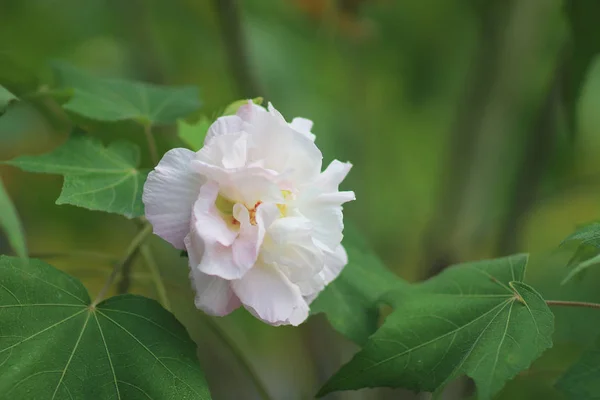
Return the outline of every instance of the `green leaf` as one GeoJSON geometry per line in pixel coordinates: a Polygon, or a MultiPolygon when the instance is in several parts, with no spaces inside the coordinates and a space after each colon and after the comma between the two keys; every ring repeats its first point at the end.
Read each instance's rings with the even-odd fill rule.
{"type": "Polygon", "coordinates": [[[60,195],[55,204],[69,204],[90,209],[120,214],[130,218],[143,215],[144,209],[141,198],[143,190],[143,186],[147,176],[147,171],[138,169],[140,154],[139,148],[132,143],[120,141],[114,142],[105,148],[99,140],[90,137],[78,136],[72,136],[67,142],[50,153],[38,156],[23,156],[7,162],[26,171],[64,175],[64,184],[60,195]]]}
{"type": "Polygon", "coordinates": [[[141,123],[164,124],[173,123],[199,109],[201,105],[197,88],[192,86],[174,87],[165,87],[146,83],[115,79],[104,79],[95,77],[64,64],[55,64],[54,69],[58,81],[62,88],[73,88],[73,95],[69,101],[62,106],[66,109],[88,118],[103,121],[112,121],[135,120],[141,123]]]}
{"type": "Polygon", "coordinates": [[[600,264],[600,223],[594,222],[580,228],[564,240],[561,245],[572,242],[578,242],[578,248],[568,263],[568,267],[572,268],[562,282],[563,285],[576,276],[590,267],[600,264]]]}
{"type": "Polygon", "coordinates": [[[0,275],[2,283],[0,290],[0,325],[2,329],[0,340],[0,392],[4,398],[19,399],[193,399],[210,399],[209,391],[196,357],[196,347],[181,324],[155,301],[140,296],[124,295],[108,299],[95,306],[91,304],[87,291],[79,281],[41,261],[32,259],[28,264],[16,258],[1,256],[0,261],[0,275]]]}
{"type": "Polygon", "coordinates": [[[6,232],[9,242],[16,253],[20,258],[27,258],[27,251],[22,227],[15,208],[8,195],[1,180],[0,181],[0,227],[6,232]]]}
{"type": "Polygon", "coordinates": [[[324,313],[334,328],[345,336],[360,345],[364,344],[370,335],[377,330],[379,315],[379,305],[381,297],[390,290],[398,290],[409,288],[408,284],[385,267],[376,255],[369,250],[364,243],[360,243],[357,232],[350,230],[343,241],[348,254],[349,262],[338,278],[331,283],[317,298],[311,305],[312,314],[324,313]]]}
{"type": "Polygon", "coordinates": [[[10,102],[17,99],[18,98],[1,85],[0,86],[0,112],[2,112],[10,102]]]}
{"type": "Polygon", "coordinates": [[[403,291],[394,311],[376,333],[370,337],[364,348],[326,383],[318,395],[324,395],[333,391],[383,386],[400,387],[417,391],[438,391],[454,379],[465,374],[474,379],[480,399],[489,399],[502,388],[505,382],[526,368],[552,344],[553,316],[545,302],[535,290],[522,282],[527,262],[527,255],[516,255],[500,259],[467,263],[452,267],[428,281],[415,286],[413,294],[408,296],[403,291]]]}
{"type": "Polygon", "coordinates": [[[560,378],[556,384],[557,388],[567,395],[568,398],[574,400],[589,400],[600,399],[600,340],[597,340],[593,348],[589,350],[572,366],[568,369],[564,375],[560,378]]]}
{"type": "Polygon", "coordinates": [[[203,117],[194,124],[190,124],[183,120],[177,121],[178,129],[178,135],[190,149],[196,151],[203,147],[204,142],[208,129],[211,125],[211,121],[207,117],[203,117]]]}
{"type": "Polygon", "coordinates": [[[600,248],[600,223],[594,222],[595,223],[588,224],[580,228],[575,232],[569,236],[564,240],[562,244],[575,241],[579,242],[583,245],[590,245],[595,247],[600,248]]]}
{"type": "MultiPolygon", "coordinates": [[[[232,115],[236,114],[239,108],[240,107],[248,103],[248,99],[242,99],[234,102],[233,102],[227,106],[222,114],[224,116],[232,115]]],[[[258,105],[262,104],[264,99],[261,97],[257,97],[255,98],[250,100],[255,104],[258,105]]]]}

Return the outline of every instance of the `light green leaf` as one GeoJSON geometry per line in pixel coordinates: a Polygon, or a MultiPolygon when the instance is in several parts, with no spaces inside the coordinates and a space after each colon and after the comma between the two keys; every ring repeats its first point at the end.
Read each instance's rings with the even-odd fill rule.
{"type": "Polygon", "coordinates": [[[104,147],[100,141],[91,137],[73,136],[67,142],[50,153],[38,156],[23,156],[7,162],[26,171],[55,174],[60,174],[64,176],[64,183],[60,197],[56,200],[56,204],[69,204],[90,209],[120,214],[130,218],[143,215],[144,209],[141,198],[148,171],[137,169],[140,157],[139,148],[135,145],[127,142],[119,141],[111,143],[108,147],[104,147]]]}
{"type": "Polygon", "coordinates": [[[594,222],[583,226],[576,231],[565,239],[562,244],[570,242],[577,241],[585,245],[591,245],[600,248],[600,223],[594,222]]]}
{"type": "Polygon", "coordinates": [[[1,292],[0,301],[0,388],[3,398],[36,400],[41,399],[210,399],[208,388],[196,357],[196,347],[181,324],[155,301],[140,296],[130,295],[115,296],[94,306],[81,282],[39,260],[32,260],[27,264],[16,258],[1,256],[0,261],[1,292]]]}
{"type": "Polygon", "coordinates": [[[196,151],[203,147],[204,142],[208,129],[212,122],[205,117],[203,117],[194,124],[190,124],[183,120],[177,121],[178,127],[178,135],[190,149],[196,151]]]}
{"type": "Polygon", "coordinates": [[[379,317],[379,303],[382,295],[391,290],[407,289],[409,285],[384,266],[377,256],[362,243],[357,232],[347,228],[344,244],[348,254],[349,262],[342,272],[318,297],[311,305],[312,314],[324,313],[334,328],[345,336],[360,345],[364,344],[370,335],[376,331],[379,317]]]}
{"type": "Polygon", "coordinates": [[[600,264],[600,223],[594,222],[580,228],[564,240],[561,245],[572,242],[578,242],[578,247],[568,263],[568,267],[572,268],[562,282],[563,285],[580,273],[593,266],[600,264]]]}
{"type": "Polygon", "coordinates": [[[581,359],[568,369],[564,375],[560,378],[556,384],[557,388],[567,395],[568,398],[574,400],[595,400],[600,399],[600,340],[597,340],[595,346],[584,354],[581,359]]]}
{"type": "Polygon", "coordinates": [[[0,86],[0,112],[2,112],[10,102],[17,99],[18,98],[1,85],[0,86]]]}
{"type": "Polygon", "coordinates": [[[20,258],[27,258],[27,251],[23,231],[16,210],[7,193],[1,180],[0,181],[0,227],[6,232],[9,242],[16,253],[20,258]]]}
{"type": "Polygon", "coordinates": [[[553,316],[545,302],[535,290],[522,282],[527,261],[527,255],[516,255],[506,258],[468,263],[452,267],[428,281],[415,286],[413,296],[402,293],[394,311],[376,333],[370,337],[364,348],[326,383],[318,395],[324,395],[333,391],[385,386],[400,387],[417,391],[438,391],[454,379],[465,374],[474,379],[480,399],[489,399],[502,388],[505,382],[526,368],[552,344],[553,316]]]}
{"type": "MultiPolygon", "coordinates": [[[[241,99],[243,100],[238,100],[233,102],[227,106],[222,114],[223,116],[232,115],[236,114],[239,108],[240,107],[246,104],[247,104],[249,99],[241,99]]],[[[255,98],[250,100],[255,104],[258,105],[262,104],[264,99],[261,97],[257,97],[255,98]]]]}
{"type": "Polygon", "coordinates": [[[197,88],[192,86],[176,87],[165,87],[146,83],[115,79],[104,79],[95,77],[64,64],[55,64],[54,69],[58,83],[64,88],[73,88],[73,95],[69,101],[63,105],[65,109],[89,118],[104,121],[135,120],[142,123],[163,124],[173,123],[199,109],[201,105],[197,88]]]}

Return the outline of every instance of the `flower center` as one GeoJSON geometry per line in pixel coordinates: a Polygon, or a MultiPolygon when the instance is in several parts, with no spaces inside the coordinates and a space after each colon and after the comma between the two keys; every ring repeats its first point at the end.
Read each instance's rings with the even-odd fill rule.
{"type": "MultiPolygon", "coordinates": [[[[215,202],[216,207],[222,215],[224,219],[231,228],[235,227],[239,228],[240,222],[233,215],[233,207],[237,203],[219,194],[215,202]]],[[[244,205],[248,210],[249,214],[249,220],[252,225],[257,225],[256,216],[257,208],[263,202],[258,200],[251,209],[248,206],[244,205]]],[[[277,204],[281,217],[285,216],[287,212],[287,205],[285,202],[281,204],[277,204]]],[[[292,198],[292,192],[287,190],[282,190],[281,192],[286,202],[292,198]]]]}

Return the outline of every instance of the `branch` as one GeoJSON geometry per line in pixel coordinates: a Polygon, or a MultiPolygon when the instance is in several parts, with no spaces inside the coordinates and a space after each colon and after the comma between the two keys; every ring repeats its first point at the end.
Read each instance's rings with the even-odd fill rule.
{"type": "Polygon", "coordinates": [[[150,224],[146,224],[140,232],[133,238],[124,255],[121,262],[116,265],[104,285],[91,305],[92,308],[104,299],[110,287],[125,265],[131,262],[135,256],[140,245],[141,245],[148,235],[152,233],[152,227],[150,224]]]}
{"type": "Polygon", "coordinates": [[[571,301],[549,300],[547,300],[546,303],[549,306],[559,306],[572,307],[591,308],[600,309],[600,304],[598,303],[585,302],[571,301]]]}

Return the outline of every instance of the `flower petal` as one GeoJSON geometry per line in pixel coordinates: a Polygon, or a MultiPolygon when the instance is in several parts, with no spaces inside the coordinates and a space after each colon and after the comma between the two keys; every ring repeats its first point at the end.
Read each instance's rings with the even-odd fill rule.
{"type": "Polygon", "coordinates": [[[247,162],[247,157],[249,141],[249,135],[245,132],[233,132],[229,133],[224,133],[214,137],[209,141],[197,152],[196,159],[205,163],[219,167],[228,168],[241,168],[245,166],[247,162]]]}
{"type": "Polygon", "coordinates": [[[188,252],[192,285],[196,293],[195,302],[196,307],[210,315],[219,316],[223,316],[228,314],[239,307],[241,303],[231,288],[229,281],[218,277],[204,274],[197,268],[203,255],[203,244],[198,239],[197,235],[190,234],[185,239],[186,248],[188,252]]]}
{"type": "Polygon", "coordinates": [[[276,268],[258,263],[240,279],[232,282],[234,292],[249,311],[260,319],[272,325],[290,324],[296,326],[305,321],[309,313],[309,308],[298,287],[294,285],[276,268]]]}
{"type": "Polygon", "coordinates": [[[215,137],[222,135],[241,132],[246,129],[247,125],[240,117],[234,115],[232,116],[227,116],[219,117],[209,128],[204,142],[207,146],[215,137]]]}
{"type": "Polygon", "coordinates": [[[289,125],[295,130],[303,134],[309,138],[313,141],[315,141],[316,137],[311,131],[313,125],[313,121],[299,117],[295,117],[289,125]]]}
{"type": "Polygon", "coordinates": [[[198,195],[200,187],[205,179],[191,168],[191,163],[196,154],[188,149],[177,148],[167,152],[160,162],[148,176],[145,186],[142,199],[145,205],[146,218],[153,224],[154,233],[170,243],[179,250],[184,248],[184,238],[189,234],[190,221],[193,205],[198,195]]]}
{"type": "Polygon", "coordinates": [[[247,264],[239,265],[234,258],[233,245],[239,233],[227,224],[214,203],[218,194],[219,188],[216,182],[211,181],[202,186],[198,200],[194,205],[193,226],[190,234],[193,239],[203,243],[204,251],[203,255],[199,262],[198,269],[205,274],[217,276],[227,280],[236,279],[242,277],[249,267],[247,264]]]}

